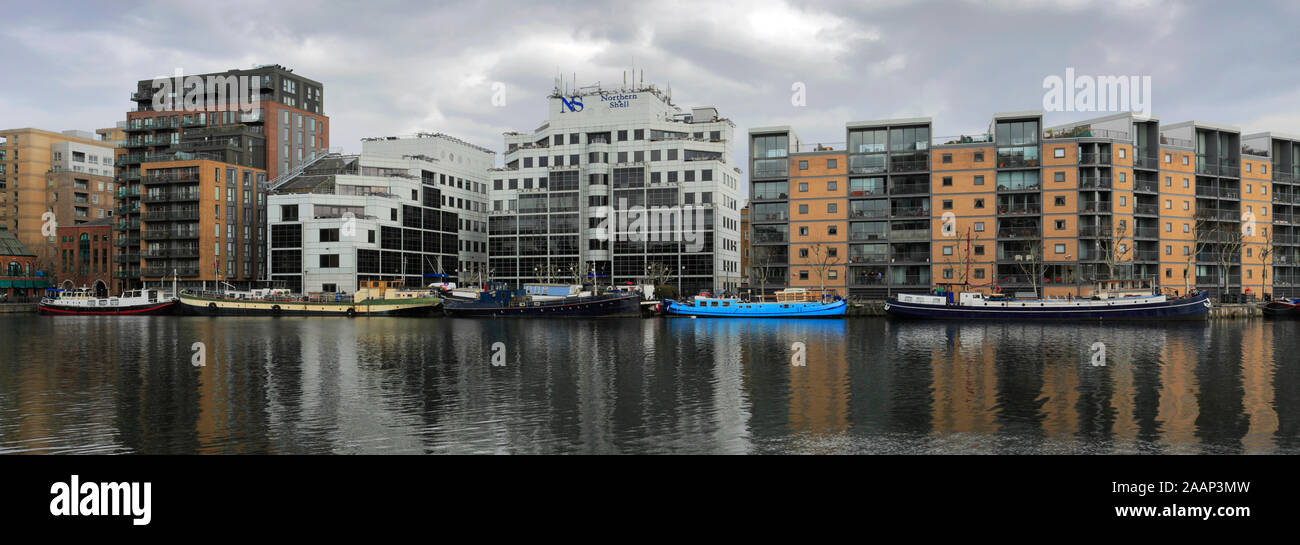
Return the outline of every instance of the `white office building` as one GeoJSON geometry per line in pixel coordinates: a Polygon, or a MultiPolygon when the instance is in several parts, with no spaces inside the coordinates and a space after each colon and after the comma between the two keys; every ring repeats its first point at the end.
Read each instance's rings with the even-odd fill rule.
{"type": "Polygon", "coordinates": [[[514,284],[539,281],[560,281],[580,277],[618,285],[654,277],[685,291],[736,289],[740,280],[739,170],[734,166],[731,145],[734,123],[718,116],[716,108],[706,107],[684,111],[672,104],[670,95],[651,85],[615,89],[585,88],[564,92],[557,88],[550,98],[549,120],[530,133],[506,132],[504,166],[490,171],[489,261],[492,278],[514,284]]]}
{"type": "Polygon", "coordinates": [[[457,213],[459,244],[457,270],[447,272],[463,282],[476,277],[482,278],[481,270],[487,268],[488,254],[487,222],[489,185],[487,171],[495,165],[496,152],[441,133],[420,133],[411,137],[387,137],[367,138],[362,140],[362,156],[369,158],[396,158],[413,160],[410,173],[419,176],[424,170],[436,174],[442,208],[457,213]]]}
{"type": "Polygon", "coordinates": [[[372,280],[402,281],[408,287],[429,285],[436,274],[456,274],[463,245],[459,234],[463,219],[445,193],[447,174],[437,170],[437,160],[373,155],[330,155],[325,155],[270,189],[267,211],[269,231],[268,250],[271,282],[298,292],[354,293],[362,283],[372,280]]]}
{"type": "MultiPolygon", "coordinates": [[[[87,174],[112,177],[114,173],[114,148],[86,144],[75,142],[58,142],[51,144],[51,169],[57,171],[81,172],[87,174]]],[[[64,134],[90,139],[95,139],[95,135],[80,131],[65,131],[64,134]]]]}

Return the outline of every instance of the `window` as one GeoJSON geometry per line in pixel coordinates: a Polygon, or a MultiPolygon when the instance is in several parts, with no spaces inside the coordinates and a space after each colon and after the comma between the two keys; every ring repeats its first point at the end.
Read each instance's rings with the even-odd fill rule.
{"type": "Polygon", "coordinates": [[[835,159],[828,159],[827,162],[827,169],[836,169],[837,167],[837,160],[835,159]]]}
{"type": "MultiPolygon", "coordinates": [[[[838,235],[838,227],[835,225],[829,225],[827,228],[827,235],[838,235]]],[[[830,254],[832,257],[836,255],[838,249],[834,248],[830,248],[830,254]]]]}
{"type": "Polygon", "coordinates": [[[837,191],[837,182],[835,181],[828,181],[827,184],[827,191],[837,191]]]}
{"type": "Polygon", "coordinates": [[[985,202],[983,198],[976,198],[974,201],[974,208],[979,209],[983,209],[985,206],[985,202]]]}
{"type": "Polygon", "coordinates": [[[985,223],[981,221],[982,222],[974,222],[973,227],[974,232],[984,232],[985,228],[985,223]]]}
{"type": "Polygon", "coordinates": [[[799,273],[799,279],[802,280],[808,280],[809,278],[809,272],[806,270],[800,270],[799,273]]]}
{"type": "Polygon", "coordinates": [[[798,253],[800,258],[808,258],[809,256],[809,249],[805,248],[800,248],[798,253]]]}
{"type": "Polygon", "coordinates": [[[1118,154],[1119,158],[1125,158],[1126,156],[1126,148],[1119,148],[1118,150],[1118,154]]]}
{"type": "Polygon", "coordinates": [[[1053,149],[1053,154],[1054,158],[1065,158],[1065,147],[1057,147],[1053,149]]]}
{"type": "Polygon", "coordinates": [[[946,245],[942,247],[942,255],[946,256],[950,256],[953,255],[953,249],[952,245],[946,245]]]}
{"type": "Polygon", "coordinates": [[[946,176],[942,178],[942,186],[947,187],[951,187],[953,182],[953,178],[950,176],[946,176]]]}
{"type": "Polygon", "coordinates": [[[800,214],[807,214],[809,210],[809,206],[806,204],[800,204],[798,208],[800,214]]]}
{"type": "Polygon", "coordinates": [[[985,156],[983,151],[978,151],[973,153],[973,162],[984,162],[984,158],[985,156]]]}
{"type": "Polygon", "coordinates": [[[1065,182],[1065,171],[1059,171],[1054,173],[1054,182],[1065,182]]]}
{"type": "Polygon", "coordinates": [[[974,185],[979,186],[983,186],[985,183],[985,179],[983,175],[976,175],[974,178],[974,185]]]}
{"type": "Polygon", "coordinates": [[[1182,156],[1182,164],[1186,166],[1187,165],[1189,165],[1189,156],[1185,154],[1183,155],[1182,156]]]}
{"type": "Polygon", "coordinates": [[[951,164],[952,162],[952,154],[950,153],[944,153],[946,154],[942,154],[942,163],[945,164],[951,164]]]}
{"type": "Polygon", "coordinates": [[[809,230],[807,226],[804,226],[800,227],[798,232],[800,236],[808,236],[809,232],[809,230]]]}
{"type": "Polygon", "coordinates": [[[336,228],[330,228],[328,229],[320,229],[320,242],[339,242],[340,229],[336,228]]]}
{"type": "Polygon", "coordinates": [[[827,206],[827,213],[832,214],[838,213],[837,212],[837,203],[828,203],[827,206]]]}
{"type": "Polygon", "coordinates": [[[1062,207],[1066,206],[1066,198],[1063,196],[1055,196],[1054,199],[1054,206],[1058,207],[1062,207]]]}
{"type": "Polygon", "coordinates": [[[1056,220],[1055,223],[1055,229],[1058,230],[1065,230],[1066,226],[1066,221],[1064,220],[1056,220]]]}
{"type": "MultiPolygon", "coordinates": [[[[973,270],[973,277],[976,279],[981,279],[985,278],[985,270],[981,268],[978,268],[973,270]]],[[[978,253],[982,255],[982,246],[978,247],[981,251],[978,253]]]]}
{"type": "Polygon", "coordinates": [[[808,170],[809,163],[805,160],[801,160],[800,162],[799,160],[799,170],[808,170]]]}
{"type": "Polygon", "coordinates": [[[953,201],[950,199],[946,199],[942,201],[942,209],[947,210],[951,210],[953,207],[953,201]]]}
{"type": "Polygon", "coordinates": [[[1066,251],[1066,245],[1064,244],[1055,244],[1054,249],[1055,253],[1058,254],[1064,254],[1066,251]]]}
{"type": "Polygon", "coordinates": [[[298,205],[281,205],[281,221],[298,221],[298,205]]]}
{"type": "Polygon", "coordinates": [[[320,268],[339,268],[339,254],[322,254],[320,257],[320,268]]]}
{"type": "Polygon", "coordinates": [[[798,187],[800,192],[807,192],[808,190],[808,183],[806,182],[801,182],[798,187]]]}
{"type": "Polygon", "coordinates": [[[1169,153],[1165,153],[1164,156],[1164,162],[1167,164],[1171,163],[1171,154],[1169,153]]]}

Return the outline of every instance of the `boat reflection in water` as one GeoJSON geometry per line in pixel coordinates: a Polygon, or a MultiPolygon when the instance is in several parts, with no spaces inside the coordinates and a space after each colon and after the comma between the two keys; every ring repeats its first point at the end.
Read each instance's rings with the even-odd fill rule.
{"type": "Polygon", "coordinates": [[[1300,358],[1300,338],[1292,321],[1249,321],[1104,324],[895,321],[876,318],[797,320],[756,318],[503,320],[374,318],[365,320],[245,317],[205,320],[158,317],[52,317],[40,320],[0,315],[0,341],[17,356],[0,361],[0,452],[314,453],[1300,453],[1300,358]],[[206,366],[192,366],[192,343],[206,346],[206,366]]]}

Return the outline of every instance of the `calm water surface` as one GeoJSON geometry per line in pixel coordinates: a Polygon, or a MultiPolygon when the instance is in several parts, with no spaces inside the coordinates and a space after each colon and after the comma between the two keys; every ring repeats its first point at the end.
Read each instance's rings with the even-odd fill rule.
{"type": "Polygon", "coordinates": [[[0,453],[1133,453],[1300,453],[1300,322],[1256,321],[1160,325],[996,324],[887,321],[883,319],[811,320],[648,319],[540,320],[133,317],[56,317],[4,314],[0,319],[0,453]],[[806,345],[806,365],[791,366],[792,343],[806,345]],[[205,345],[206,366],[192,366],[195,342],[205,345]],[[1105,366],[1093,366],[1095,342],[1105,342],[1105,366]],[[503,343],[503,366],[493,366],[494,343],[503,343]]]}

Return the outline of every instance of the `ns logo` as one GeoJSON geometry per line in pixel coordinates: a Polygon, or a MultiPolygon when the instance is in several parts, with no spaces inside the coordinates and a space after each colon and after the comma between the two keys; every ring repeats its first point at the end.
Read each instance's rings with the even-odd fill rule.
{"type": "Polygon", "coordinates": [[[583,103],[580,96],[575,96],[570,98],[560,97],[562,104],[560,111],[562,114],[566,111],[573,112],[579,112],[583,110],[583,103]]]}

